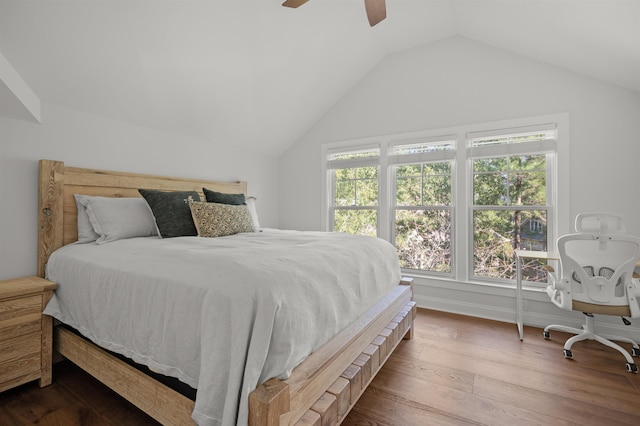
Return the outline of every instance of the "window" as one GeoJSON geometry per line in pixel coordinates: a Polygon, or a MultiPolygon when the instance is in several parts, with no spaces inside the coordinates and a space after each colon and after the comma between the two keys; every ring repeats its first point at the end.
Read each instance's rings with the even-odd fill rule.
{"type": "MultiPolygon", "coordinates": [[[[395,245],[403,272],[466,280],[508,283],[515,281],[514,249],[546,250],[557,234],[557,174],[558,122],[531,119],[420,132],[323,145],[323,165],[327,175],[325,189],[326,201],[324,213],[326,229],[377,236],[395,245]],[[507,126],[513,122],[518,126],[507,126]]],[[[529,281],[543,281],[547,275],[525,265],[525,279],[529,281]]]]}
{"type": "Polygon", "coordinates": [[[329,161],[332,195],[330,204],[332,225],[330,228],[335,231],[375,236],[377,235],[379,178],[378,173],[379,149],[374,148],[343,152],[329,153],[329,161]]]}
{"type": "Polygon", "coordinates": [[[540,233],[542,230],[542,224],[541,220],[536,218],[529,221],[529,231],[532,233],[540,233]]]}
{"type": "Polygon", "coordinates": [[[547,181],[554,179],[548,162],[552,162],[555,151],[556,133],[555,125],[525,129],[493,131],[467,135],[469,160],[472,164],[472,180],[473,274],[473,278],[515,279],[515,267],[513,261],[513,249],[547,250],[548,234],[542,231],[541,222],[547,222],[551,208],[547,181]]]}
{"type": "Polygon", "coordinates": [[[446,273],[451,273],[453,268],[452,243],[453,215],[452,174],[455,151],[455,138],[448,137],[414,141],[405,141],[391,145],[389,161],[391,165],[393,212],[393,238],[399,257],[401,267],[407,269],[446,273]]]}

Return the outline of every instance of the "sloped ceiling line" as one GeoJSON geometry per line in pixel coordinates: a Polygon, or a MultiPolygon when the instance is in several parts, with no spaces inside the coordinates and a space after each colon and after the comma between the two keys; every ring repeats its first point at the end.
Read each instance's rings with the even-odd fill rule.
{"type": "MultiPolygon", "coordinates": [[[[0,50],[25,84],[44,102],[217,143],[222,143],[277,157],[292,145],[388,55],[455,36],[460,36],[622,87],[640,94],[640,0],[599,0],[581,1],[535,0],[387,0],[387,18],[374,27],[368,25],[361,0],[318,0],[297,9],[281,7],[281,1],[249,0],[158,0],[100,1],[0,0],[0,50]]],[[[11,91],[3,77],[5,93],[0,100],[0,113],[6,115],[19,108],[37,111],[28,95],[19,102],[5,101],[11,91]]],[[[22,111],[27,117],[38,113],[22,111]]]]}
{"type": "Polygon", "coordinates": [[[41,123],[41,100],[26,83],[0,51],[0,100],[0,115],[11,118],[20,119],[41,123]]]}

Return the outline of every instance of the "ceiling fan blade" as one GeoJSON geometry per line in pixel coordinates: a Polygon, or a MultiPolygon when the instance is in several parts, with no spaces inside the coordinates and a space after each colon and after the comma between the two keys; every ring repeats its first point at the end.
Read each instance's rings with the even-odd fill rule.
{"type": "Polygon", "coordinates": [[[365,0],[365,6],[368,19],[371,27],[375,26],[378,23],[386,18],[386,9],[385,0],[365,0]]]}
{"type": "Polygon", "coordinates": [[[292,8],[296,8],[306,3],[309,0],[287,0],[281,5],[283,6],[292,8]]]}

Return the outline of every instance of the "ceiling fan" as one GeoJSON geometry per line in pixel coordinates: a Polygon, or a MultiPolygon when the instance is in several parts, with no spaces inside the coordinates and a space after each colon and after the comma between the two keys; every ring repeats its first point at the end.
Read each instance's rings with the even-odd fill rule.
{"type": "MultiPolygon", "coordinates": [[[[365,0],[365,7],[367,15],[369,22],[372,27],[378,23],[386,18],[386,11],[385,0],[365,0]]],[[[283,6],[292,8],[296,8],[302,5],[309,0],[285,0],[283,6]]]]}

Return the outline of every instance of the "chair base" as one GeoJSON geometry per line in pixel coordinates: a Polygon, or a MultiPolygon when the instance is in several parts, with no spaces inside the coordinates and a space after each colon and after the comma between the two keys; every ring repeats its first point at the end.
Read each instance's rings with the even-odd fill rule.
{"type": "Polygon", "coordinates": [[[544,338],[549,340],[549,331],[552,330],[574,334],[576,335],[568,339],[565,343],[563,350],[566,358],[572,358],[571,348],[574,343],[585,340],[594,340],[604,345],[619,351],[625,358],[627,362],[627,371],[631,372],[638,373],[638,369],[632,357],[624,348],[613,342],[614,341],[629,343],[633,347],[632,352],[633,356],[640,356],[640,348],[636,342],[626,337],[609,335],[599,335],[595,333],[594,326],[594,320],[593,316],[585,315],[586,321],[581,329],[560,325],[550,325],[544,328],[544,338]]]}

